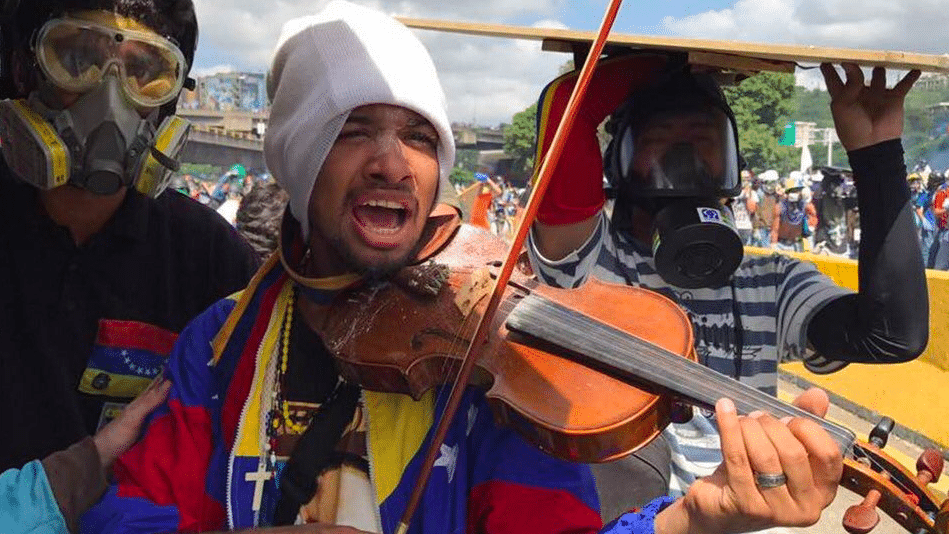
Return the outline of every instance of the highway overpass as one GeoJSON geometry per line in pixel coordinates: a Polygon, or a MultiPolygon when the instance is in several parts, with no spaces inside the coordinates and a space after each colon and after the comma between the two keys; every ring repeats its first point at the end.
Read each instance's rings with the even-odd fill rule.
{"type": "MultiPolygon", "coordinates": [[[[223,111],[179,109],[178,114],[192,122],[191,134],[183,152],[182,161],[186,163],[208,164],[224,167],[239,163],[250,169],[264,169],[263,148],[263,136],[265,132],[268,116],[266,112],[223,111]]],[[[503,158],[503,132],[498,128],[486,128],[463,126],[454,126],[453,131],[457,148],[479,150],[484,156],[485,164],[494,168],[498,157],[503,158]]]]}

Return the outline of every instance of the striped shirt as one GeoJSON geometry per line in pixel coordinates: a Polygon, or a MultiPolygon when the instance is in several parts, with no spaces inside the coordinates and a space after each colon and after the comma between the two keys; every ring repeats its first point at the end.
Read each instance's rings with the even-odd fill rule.
{"type": "MultiPolygon", "coordinates": [[[[528,248],[533,269],[544,283],[560,287],[578,287],[591,275],[605,282],[638,286],[655,290],[677,302],[686,312],[693,326],[696,352],[700,363],[773,395],[777,392],[777,365],[779,361],[804,359],[807,344],[806,327],[811,317],[828,302],[850,291],[835,284],[810,264],[777,254],[761,257],[746,257],[733,276],[731,284],[719,288],[683,289],[666,284],[656,272],[651,252],[624,232],[616,230],[602,211],[599,223],[589,239],[577,250],[559,261],[550,261],[542,257],[531,243],[528,248]]],[[[670,425],[664,432],[672,450],[672,472],[669,490],[674,494],[682,494],[696,478],[711,474],[722,461],[718,433],[710,414],[697,409],[690,423],[670,425]]]]}

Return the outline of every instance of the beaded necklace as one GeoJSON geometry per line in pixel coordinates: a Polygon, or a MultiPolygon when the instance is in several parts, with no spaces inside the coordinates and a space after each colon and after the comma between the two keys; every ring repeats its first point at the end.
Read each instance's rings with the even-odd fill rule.
{"type": "Polygon", "coordinates": [[[323,408],[334,400],[341,388],[343,381],[339,376],[333,390],[317,409],[313,411],[305,421],[300,422],[294,421],[290,413],[290,403],[285,397],[283,383],[288,369],[290,349],[290,339],[296,299],[297,287],[288,295],[287,309],[282,327],[280,346],[280,360],[278,365],[274,387],[273,404],[269,413],[267,427],[270,440],[271,450],[275,450],[277,433],[282,423],[286,431],[300,435],[308,428],[313,419],[323,408]]]}

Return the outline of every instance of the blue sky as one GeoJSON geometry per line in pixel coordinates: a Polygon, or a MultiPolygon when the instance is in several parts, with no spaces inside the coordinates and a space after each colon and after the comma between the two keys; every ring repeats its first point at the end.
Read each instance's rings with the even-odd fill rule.
{"type": "MultiPolygon", "coordinates": [[[[712,10],[717,10],[728,7],[731,3],[726,1],[712,2],[691,2],[680,0],[668,0],[664,1],[640,2],[630,1],[624,2],[618,14],[614,29],[622,33],[645,34],[651,35],[663,33],[662,20],[666,17],[682,17],[692,14],[712,10]]],[[[600,1],[582,0],[568,3],[562,10],[562,22],[572,29],[594,30],[599,27],[608,2],[600,1]]],[[[525,19],[515,23],[528,25],[533,22],[525,19]]]]}
{"type": "MultiPolygon", "coordinates": [[[[613,31],[624,33],[710,38],[886,50],[900,50],[945,54],[949,49],[949,11],[944,0],[860,0],[860,9],[854,9],[854,0],[706,0],[692,3],[684,0],[649,1],[625,0],[613,31]]],[[[493,125],[506,120],[535,101],[542,87],[557,74],[558,67],[571,58],[567,55],[540,51],[539,43],[419,32],[420,39],[429,47],[448,97],[450,117],[456,121],[493,125]]],[[[288,20],[317,11],[326,0],[195,0],[202,32],[194,69],[198,74],[224,70],[265,71],[282,24],[288,20]]],[[[600,24],[607,1],[597,0],[353,0],[395,15],[593,30],[600,24]]]]}

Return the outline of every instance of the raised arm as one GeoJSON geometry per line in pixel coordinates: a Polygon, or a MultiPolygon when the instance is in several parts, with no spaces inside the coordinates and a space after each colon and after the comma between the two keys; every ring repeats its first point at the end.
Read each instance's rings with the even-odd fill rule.
{"type": "Polygon", "coordinates": [[[911,71],[892,88],[887,90],[884,68],[875,68],[869,86],[865,85],[862,71],[855,65],[844,65],[846,82],[842,81],[836,70],[827,64],[821,66],[832,100],[831,106],[838,134],[849,156],[857,189],[860,214],[861,242],[859,257],[859,293],[837,297],[815,314],[808,326],[808,339],[816,351],[826,359],[853,362],[884,363],[912,360],[923,351],[927,343],[929,318],[925,275],[916,232],[900,137],[903,129],[903,105],[906,94],[919,76],[919,71],[911,71]]]}

